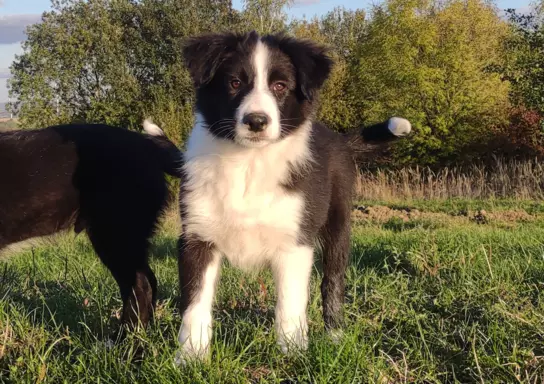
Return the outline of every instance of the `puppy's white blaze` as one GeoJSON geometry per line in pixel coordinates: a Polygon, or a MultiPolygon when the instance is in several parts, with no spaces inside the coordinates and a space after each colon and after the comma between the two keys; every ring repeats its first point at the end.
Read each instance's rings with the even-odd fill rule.
{"type": "Polygon", "coordinates": [[[265,132],[267,141],[273,141],[278,139],[281,133],[280,126],[280,112],[275,98],[269,88],[269,65],[271,54],[267,46],[259,40],[252,55],[252,63],[255,75],[254,86],[252,90],[244,99],[236,111],[236,116],[237,124],[236,129],[237,139],[250,146],[255,146],[248,142],[243,141],[248,135],[247,129],[242,122],[244,116],[250,113],[263,113],[267,115],[270,120],[265,132]]]}
{"type": "Polygon", "coordinates": [[[143,123],[143,127],[145,132],[153,136],[164,136],[164,133],[162,129],[157,125],[153,123],[150,119],[146,119],[143,123]]]}
{"type": "Polygon", "coordinates": [[[277,294],[276,317],[275,323],[278,343],[282,351],[286,353],[293,347],[300,349],[307,349],[308,329],[306,315],[309,293],[309,287],[311,271],[314,260],[314,253],[312,247],[304,246],[297,246],[285,252],[280,253],[271,263],[277,294]]]}
{"type": "Polygon", "coordinates": [[[212,335],[212,307],[221,261],[221,256],[216,250],[213,256],[213,260],[208,266],[203,276],[197,277],[202,279],[201,285],[194,300],[184,313],[178,337],[178,340],[181,346],[181,350],[176,359],[176,364],[182,364],[186,358],[190,359],[197,358],[201,359],[205,358],[209,350],[209,346],[212,335]]]}
{"type": "Polygon", "coordinates": [[[411,123],[406,119],[398,117],[393,117],[389,120],[388,124],[388,128],[391,133],[395,136],[400,137],[408,135],[411,131],[411,123]]]}

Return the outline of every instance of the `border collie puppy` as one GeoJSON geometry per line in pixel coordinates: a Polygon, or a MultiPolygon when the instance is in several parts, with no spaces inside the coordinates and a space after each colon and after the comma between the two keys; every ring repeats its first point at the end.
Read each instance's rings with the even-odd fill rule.
{"type": "Polygon", "coordinates": [[[247,34],[210,34],[191,39],[184,49],[184,56],[196,89],[197,120],[189,139],[184,159],[180,200],[183,231],[179,244],[179,269],[181,297],[182,325],[178,336],[181,347],[178,363],[189,357],[203,358],[208,353],[212,323],[212,303],[222,258],[226,257],[231,264],[245,270],[255,270],[267,265],[272,270],[277,292],[276,327],[279,346],[286,353],[290,344],[303,348],[307,346],[307,326],[306,313],[310,277],[316,244],[322,245],[324,277],[321,286],[325,327],[332,332],[342,325],[344,295],[344,282],[350,247],[350,217],[356,170],[353,146],[366,149],[365,141],[383,141],[410,133],[410,122],[398,118],[361,130],[360,140],[349,139],[314,121],[318,92],[329,75],[332,63],[325,49],[310,42],[279,35],[260,36],[252,32],[247,34]]]}
{"type": "Polygon", "coordinates": [[[140,321],[144,326],[151,320],[155,303],[157,281],[147,261],[149,241],[167,197],[165,173],[179,177],[181,155],[175,145],[166,138],[160,128],[146,121],[143,128],[151,135],[146,136],[120,128],[103,125],[79,124],[56,126],[38,130],[26,130],[0,133],[0,251],[9,249],[11,245],[33,238],[50,235],[74,226],[76,233],[86,231],[98,256],[111,272],[119,285],[123,302],[122,322],[134,327],[140,321]]]}

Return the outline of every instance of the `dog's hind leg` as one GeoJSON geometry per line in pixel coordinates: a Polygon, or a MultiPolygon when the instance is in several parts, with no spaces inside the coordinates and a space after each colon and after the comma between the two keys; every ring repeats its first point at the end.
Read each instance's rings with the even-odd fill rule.
{"type": "Polygon", "coordinates": [[[123,302],[123,308],[121,318],[121,322],[133,329],[139,325],[146,327],[153,318],[157,292],[157,280],[147,261],[148,242],[144,239],[129,239],[112,238],[100,232],[89,231],[89,236],[96,251],[102,261],[110,271],[118,284],[123,302]]]}
{"type": "Polygon", "coordinates": [[[351,195],[347,189],[343,191],[338,191],[334,194],[335,198],[330,207],[327,223],[321,232],[321,237],[323,248],[323,271],[324,275],[321,286],[321,290],[323,302],[323,314],[325,326],[334,338],[340,335],[340,328],[342,327],[344,318],[343,311],[345,292],[345,274],[349,260],[350,246],[350,231],[351,195]]]}

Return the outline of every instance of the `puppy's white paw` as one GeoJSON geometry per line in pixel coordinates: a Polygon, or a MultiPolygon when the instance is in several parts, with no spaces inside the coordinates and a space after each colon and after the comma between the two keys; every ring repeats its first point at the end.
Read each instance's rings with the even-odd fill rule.
{"type": "Polygon", "coordinates": [[[190,362],[202,361],[200,362],[206,361],[209,355],[209,348],[204,348],[197,350],[191,348],[187,348],[183,345],[181,349],[177,351],[174,360],[174,364],[177,368],[181,366],[184,367],[190,362]]]}
{"type": "Polygon", "coordinates": [[[298,327],[287,330],[283,329],[277,330],[277,342],[283,354],[290,354],[297,351],[303,351],[307,350],[308,346],[308,332],[306,327],[298,327]]]}

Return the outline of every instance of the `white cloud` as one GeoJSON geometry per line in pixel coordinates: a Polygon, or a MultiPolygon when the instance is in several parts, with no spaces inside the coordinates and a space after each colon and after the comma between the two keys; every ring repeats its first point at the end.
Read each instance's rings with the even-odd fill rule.
{"type": "Polygon", "coordinates": [[[22,41],[27,37],[24,33],[27,26],[40,22],[41,16],[36,14],[22,14],[20,15],[6,15],[0,16],[0,44],[10,44],[22,41]]]}

